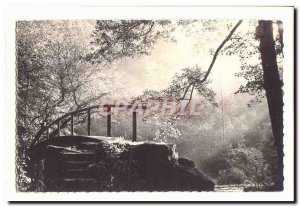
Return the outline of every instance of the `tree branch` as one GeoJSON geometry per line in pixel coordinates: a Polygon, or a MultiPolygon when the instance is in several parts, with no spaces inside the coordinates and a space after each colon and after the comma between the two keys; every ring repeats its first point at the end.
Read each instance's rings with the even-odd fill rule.
{"type": "Polygon", "coordinates": [[[242,20],[239,20],[238,22],[233,28],[225,39],[224,39],[215,52],[211,63],[203,79],[198,82],[201,84],[206,81],[212,69],[215,62],[220,51],[226,43],[228,41],[229,41],[232,36],[237,29],[240,25],[242,22],[242,20]]]}
{"type": "MultiPolygon", "coordinates": [[[[217,58],[219,54],[219,53],[224,46],[230,39],[234,33],[240,25],[242,22],[242,20],[239,20],[238,22],[232,29],[228,35],[222,42],[218,47],[213,56],[213,58],[204,77],[200,80],[201,79],[196,79],[189,84],[186,89],[183,95],[178,101],[183,100],[185,97],[187,93],[187,92],[191,86],[197,84],[195,83],[200,84],[204,83],[207,79],[212,69],[217,58]]],[[[191,97],[192,97],[193,89],[190,96],[191,97]]]]}
{"type": "Polygon", "coordinates": [[[192,88],[190,93],[189,102],[187,104],[185,108],[187,108],[191,102],[192,98],[195,85],[194,83],[192,86],[192,88]]]}

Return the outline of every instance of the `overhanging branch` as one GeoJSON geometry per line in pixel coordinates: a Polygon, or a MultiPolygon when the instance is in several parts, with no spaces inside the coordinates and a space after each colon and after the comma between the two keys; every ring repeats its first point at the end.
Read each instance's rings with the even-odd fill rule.
{"type": "Polygon", "coordinates": [[[225,39],[224,39],[215,52],[211,63],[203,79],[201,81],[200,79],[200,84],[206,81],[212,69],[215,62],[220,51],[226,43],[227,42],[228,42],[234,33],[240,25],[242,22],[242,20],[239,20],[238,22],[233,28],[225,39]]]}
{"type": "MultiPolygon", "coordinates": [[[[219,54],[219,53],[224,46],[230,39],[234,33],[240,25],[242,22],[242,20],[239,20],[235,26],[232,29],[228,35],[222,42],[218,47],[213,56],[213,58],[204,77],[200,80],[201,79],[196,79],[192,82],[190,83],[186,89],[184,95],[178,100],[182,100],[185,99],[186,94],[190,87],[195,85],[196,84],[200,84],[204,83],[207,79],[212,69],[217,58],[219,54]]],[[[190,99],[192,96],[193,91],[191,91],[190,99]]]]}

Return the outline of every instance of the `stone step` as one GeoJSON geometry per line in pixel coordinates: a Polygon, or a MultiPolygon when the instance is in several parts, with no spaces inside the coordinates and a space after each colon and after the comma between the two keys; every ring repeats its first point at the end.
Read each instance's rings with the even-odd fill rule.
{"type": "Polygon", "coordinates": [[[92,169],[66,169],[68,170],[63,170],[61,176],[64,178],[95,178],[97,175],[97,171],[96,171],[92,169]]]}
{"type": "Polygon", "coordinates": [[[77,145],[78,149],[92,150],[96,150],[98,148],[99,144],[98,142],[81,142],[77,145]]]}
{"type": "Polygon", "coordinates": [[[91,152],[84,152],[80,153],[72,152],[65,152],[61,154],[61,160],[64,161],[95,161],[96,159],[96,154],[91,152]]]}
{"type": "Polygon", "coordinates": [[[96,179],[92,178],[65,178],[61,180],[60,183],[58,191],[63,192],[63,191],[72,192],[77,192],[81,191],[82,192],[86,192],[97,191],[98,185],[98,183],[96,179]]]}
{"type": "Polygon", "coordinates": [[[99,142],[93,142],[89,141],[91,142],[80,142],[81,145],[92,146],[98,146],[99,144],[99,142]]]}
{"type": "Polygon", "coordinates": [[[64,161],[62,164],[63,169],[86,169],[90,168],[93,169],[95,164],[95,163],[94,159],[93,161],[64,161]]]}

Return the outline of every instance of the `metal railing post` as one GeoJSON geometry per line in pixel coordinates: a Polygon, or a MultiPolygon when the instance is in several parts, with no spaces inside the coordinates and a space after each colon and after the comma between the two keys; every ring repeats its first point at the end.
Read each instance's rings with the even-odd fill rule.
{"type": "Polygon", "coordinates": [[[49,128],[47,124],[48,123],[45,124],[47,128],[46,131],[47,141],[49,138],[49,128]]]}
{"type": "Polygon", "coordinates": [[[108,112],[107,117],[107,137],[111,137],[111,106],[107,106],[107,114],[108,112]]]}
{"type": "Polygon", "coordinates": [[[57,127],[58,129],[57,128],[58,132],[58,136],[60,136],[60,121],[58,119],[57,123],[57,127]]]}
{"type": "Polygon", "coordinates": [[[137,118],[136,113],[138,113],[134,110],[136,109],[133,109],[133,114],[132,112],[133,118],[133,133],[132,140],[133,142],[137,141],[137,118]]]}
{"type": "Polygon", "coordinates": [[[71,134],[73,137],[74,133],[74,116],[75,115],[71,114],[71,134]]]}
{"type": "Polygon", "coordinates": [[[92,135],[91,134],[91,109],[88,109],[87,113],[88,112],[87,114],[88,118],[87,126],[88,136],[92,135]]]}

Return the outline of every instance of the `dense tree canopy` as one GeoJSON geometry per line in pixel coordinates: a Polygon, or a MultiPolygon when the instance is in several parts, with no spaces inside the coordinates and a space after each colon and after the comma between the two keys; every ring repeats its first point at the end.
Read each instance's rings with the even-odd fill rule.
{"type": "Polygon", "coordinates": [[[62,21],[54,24],[47,22],[37,22],[18,22],[17,27],[17,37],[18,99],[18,109],[19,113],[18,124],[19,131],[21,135],[28,134],[20,137],[27,139],[35,133],[44,122],[50,123],[54,119],[68,111],[84,107],[95,101],[104,94],[100,92],[96,92],[92,90],[86,90],[86,87],[94,76],[97,68],[92,65],[83,58],[87,50],[87,45],[77,40],[76,34],[76,30],[69,30],[71,23],[62,21]]]}
{"type": "Polygon", "coordinates": [[[150,50],[159,39],[164,39],[168,40],[172,39],[170,35],[174,28],[169,20],[160,20],[156,21],[146,20],[124,20],[116,21],[109,20],[105,21],[97,21],[96,23],[95,30],[93,31],[91,44],[93,52],[89,53],[86,59],[93,63],[98,62],[102,63],[104,62],[108,62],[125,57],[133,57],[139,55],[146,55],[150,54],[150,50]]]}

